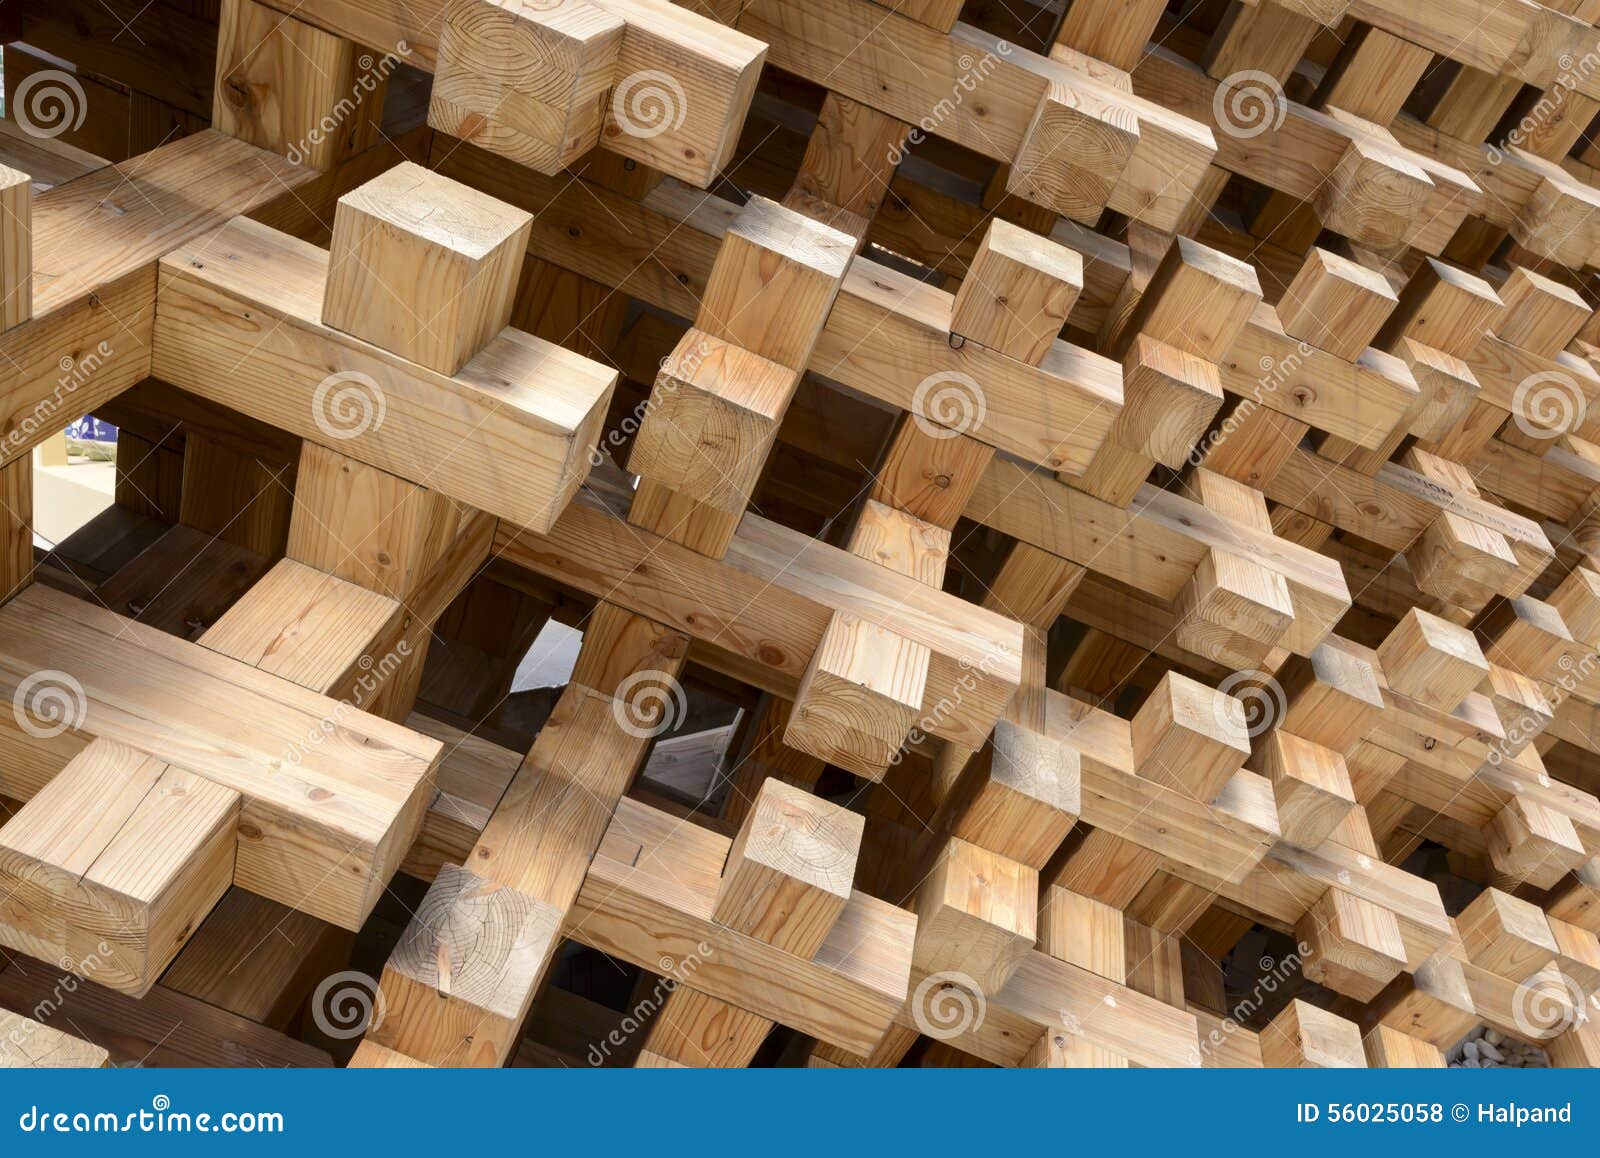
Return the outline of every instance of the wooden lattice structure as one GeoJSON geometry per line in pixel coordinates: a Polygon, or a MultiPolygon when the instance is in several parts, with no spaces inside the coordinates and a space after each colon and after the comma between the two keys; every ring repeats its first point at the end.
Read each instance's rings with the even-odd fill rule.
{"type": "Polygon", "coordinates": [[[1479,1029],[1540,1047],[1555,1066],[1600,1065],[1600,288],[1600,4],[1525,0],[682,0],[15,0],[2,10],[6,113],[0,124],[0,694],[0,1060],[12,1065],[1436,1066],[1479,1029]],[[118,428],[115,502],[60,542],[34,542],[35,446],[90,413],[118,428]]]}

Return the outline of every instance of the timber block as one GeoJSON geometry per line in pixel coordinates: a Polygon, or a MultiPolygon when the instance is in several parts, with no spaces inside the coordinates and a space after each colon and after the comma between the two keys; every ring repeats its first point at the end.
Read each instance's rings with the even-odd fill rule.
{"type": "Polygon", "coordinates": [[[1242,669],[1259,668],[1268,652],[1294,623],[1295,611],[1288,586],[1283,576],[1240,552],[1213,547],[1207,551],[1173,607],[1179,619],[1173,638],[1183,647],[1222,664],[1242,669]]]}
{"type": "Polygon", "coordinates": [[[795,371],[700,329],[690,329],[662,365],[630,455],[629,470],[705,504],[735,514],[743,514],[800,376],[795,371]]]}
{"type": "Polygon", "coordinates": [[[1375,656],[1365,656],[1326,641],[1305,657],[1291,657],[1277,675],[1286,706],[1280,725],[1282,730],[1347,755],[1369,733],[1383,712],[1384,703],[1375,656]]]}
{"type": "Polygon", "coordinates": [[[67,1068],[105,1068],[111,1064],[108,1050],[50,1026],[5,1009],[0,1009],[0,1069],[67,1068]]]}
{"type": "Polygon", "coordinates": [[[428,112],[429,125],[543,174],[554,175],[599,144],[626,24],[618,15],[583,0],[467,0],[449,6],[439,38],[438,59],[428,112]]]}
{"type": "Polygon", "coordinates": [[[1484,832],[1490,863],[1505,876],[1543,888],[1553,888],[1571,871],[1584,863],[1588,857],[1571,817],[1524,796],[1514,796],[1495,816],[1484,832]]]}
{"type": "Polygon", "coordinates": [[[1320,248],[1313,249],[1276,306],[1285,333],[1325,350],[1353,363],[1371,343],[1398,302],[1395,294],[1384,277],[1345,257],[1320,248]]]}
{"type": "Polygon", "coordinates": [[[1452,1048],[1480,1022],[1460,961],[1440,952],[1427,959],[1410,974],[1400,974],[1374,1002],[1373,1007],[1379,1023],[1390,1026],[1444,1050],[1452,1048]]]}
{"type": "Polygon", "coordinates": [[[1378,647],[1377,652],[1388,685],[1408,697],[1435,709],[1450,713],[1488,674],[1488,663],[1471,632],[1430,613],[1413,607],[1378,647]]]}
{"type": "Polygon", "coordinates": [[[1317,215],[1325,227],[1340,233],[1357,244],[1388,250],[1407,241],[1413,234],[1434,185],[1429,177],[1400,147],[1385,130],[1353,117],[1345,121],[1355,122],[1340,158],[1313,199],[1317,215]]]}
{"type": "Polygon", "coordinates": [[[937,588],[942,584],[949,557],[950,531],[904,510],[868,497],[859,509],[857,522],[846,545],[852,554],[872,561],[937,588]]]}
{"type": "Polygon", "coordinates": [[[834,613],[800,683],[783,742],[869,779],[881,779],[914,725],[922,703],[928,672],[929,649],[877,624],[842,613],[834,613]]]}
{"type": "Polygon", "coordinates": [[[753,196],[727,229],[708,277],[695,322],[698,329],[796,371],[804,369],[835,300],[856,247],[854,237],[765,198],[753,196]]]}
{"type": "Polygon", "coordinates": [[[1516,266],[1497,291],[1505,307],[1494,328],[1495,335],[1510,344],[1539,355],[1553,359],[1568,347],[1588,321],[1592,312],[1579,294],[1571,288],[1524,266],[1516,266]]]}
{"type": "Polygon", "coordinates": [[[339,198],[335,218],[321,322],[441,374],[455,375],[507,325],[532,223],[531,214],[409,162],[404,162],[339,198]]]}
{"type": "Polygon", "coordinates": [[[1090,225],[1097,223],[1135,149],[1141,132],[1138,119],[1126,105],[1107,99],[1090,86],[1075,84],[1065,78],[1052,78],[1024,134],[1022,145],[1012,162],[1006,190],[1090,225]]]}
{"type": "Polygon", "coordinates": [[[1500,592],[1508,589],[1520,564],[1505,536],[1495,530],[1450,511],[1442,511],[1416,542],[1406,550],[1405,556],[1418,588],[1447,602],[1468,609],[1482,608],[1500,592]]]}
{"type": "Polygon", "coordinates": [[[1221,362],[1263,297],[1255,267],[1181,235],[1172,239],[1146,283],[1138,286],[1135,278],[1129,278],[1100,329],[1101,346],[1110,357],[1123,358],[1139,333],[1145,334],[1207,361],[1221,362]]]}
{"type": "Polygon", "coordinates": [[[1514,757],[1547,728],[1554,718],[1553,709],[1537,682],[1517,672],[1492,662],[1489,677],[1479,689],[1491,702],[1504,732],[1504,754],[1514,757]]]}
{"type": "Polygon", "coordinates": [[[1431,257],[1425,258],[1399,293],[1398,302],[1375,343],[1389,348],[1406,336],[1459,359],[1471,356],[1504,309],[1504,303],[1486,279],[1431,257]]]}
{"type": "Polygon", "coordinates": [[[993,218],[956,294],[950,332],[1030,364],[1038,365],[1061,332],[1083,286],[1083,261],[1079,253],[999,218],[993,218]]]}
{"type": "Polygon", "coordinates": [[[1402,335],[1393,351],[1409,368],[1425,401],[1417,410],[1408,431],[1421,439],[1436,440],[1443,437],[1467,416],[1480,392],[1481,386],[1469,365],[1461,358],[1402,335]]]}
{"type": "Polygon", "coordinates": [[[1570,631],[1572,638],[1592,647],[1600,646],[1600,573],[1581,565],[1574,568],[1561,582],[1547,601],[1559,614],[1570,631]]]}
{"type": "Polygon", "coordinates": [[[1131,723],[1132,757],[1140,776],[1179,790],[1199,801],[1211,801],[1251,755],[1243,708],[1227,694],[1177,673],[1166,674],[1135,715],[1131,723]]]}
{"type": "MultiPolygon", "coordinates": [[[[161,258],[162,297],[154,372],[167,382],[316,443],[337,445],[338,453],[541,533],[548,530],[587,475],[617,371],[514,328],[504,328],[455,376],[443,375],[320,322],[331,257],[325,251],[243,217],[161,258]]],[[[402,287],[417,277],[412,269],[402,287]]]]}
{"type": "Polygon", "coordinates": [[[1039,877],[1034,870],[954,837],[947,842],[933,870],[918,888],[915,905],[918,921],[913,956],[913,970],[928,975],[947,973],[985,998],[998,994],[1035,946],[1039,877]]]}
{"type": "Polygon", "coordinates": [[[1081,752],[1070,744],[1001,718],[985,744],[969,761],[951,798],[960,802],[952,835],[1041,871],[1071,830],[1081,810],[1081,752]]]}
{"type": "Polygon", "coordinates": [[[554,950],[561,918],[558,909],[511,888],[498,885],[457,866],[442,867],[385,967],[379,984],[387,1003],[386,1016],[369,1029],[368,1040],[430,1066],[489,1065],[510,1056],[540,974],[554,950]]]}
{"type": "Polygon", "coordinates": [[[57,962],[110,988],[143,997],[231,884],[241,799],[236,792],[117,743],[100,739],[87,747],[0,830],[0,885],[7,898],[0,906],[0,941],[40,958],[57,962]]]}
{"type": "Polygon", "coordinates": [[[32,190],[29,175],[0,164],[0,333],[28,320],[33,316],[32,223],[32,190]]]}
{"type": "Polygon", "coordinates": [[[1570,266],[1581,266],[1593,263],[1600,252],[1600,221],[1596,220],[1600,205],[1600,191],[1572,177],[1557,165],[1511,145],[1507,152],[1536,171],[1538,183],[1525,208],[1513,217],[1510,232],[1519,244],[1539,255],[1570,266]]]}
{"type": "Polygon", "coordinates": [[[393,55],[376,63],[355,43],[251,0],[222,0],[211,123],[221,131],[323,173],[363,151],[377,140],[386,89],[387,69],[399,64],[393,55]]]}
{"type": "Polygon", "coordinates": [[[712,918],[732,929],[806,959],[811,959],[824,942],[850,898],[865,818],[772,777],[764,781],[731,847],[712,918]]]}
{"type": "Polygon", "coordinates": [[[1246,767],[1272,780],[1282,838],[1303,848],[1314,849],[1328,838],[1357,804],[1345,760],[1339,752],[1277,728],[1260,738],[1246,767]]]}
{"type": "Polygon", "coordinates": [[[1380,1024],[1369,1030],[1363,1039],[1368,1068],[1447,1068],[1447,1063],[1444,1054],[1437,1046],[1405,1033],[1393,1027],[1380,1024]]]}
{"type": "Polygon", "coordinates": [[[1600,991],[1600,939],[1594,932],[1547,915],[1550,930],[1557,946],[1556,962],[1562,974],[1576,982],[1584,993],[1592,995],[1600,991]]]}
{"type": "Polygon", "coordinates": [[[1274,1068],[1365,1068],[1366,1060],[1360,1032],[1354,1023],[1297,998],[1290,1001],[1259,1035],[1263,1065],[1274,1068]]]}
{"type": "Polygon", "coordinates": [[[1295,928],[1296,939],[1310,947],[1304,963],[1304,975],[1317,983],[1364,1002],[1373,1000],[1406,967],[1406,954],[1397,919],[1392,911],[1333,886],[1309,909],[1295,928]]]}
{"type": "Polygon", "coordinates": [[[1553,961],[1559,951],[1544,914],[1536,905],[1495,888],[1488,888],[1481,893],[1455,918],[1467,959],[1481,968],[1516,983],[1525,982],[1553,961]]]}
{"type": "Polygon", "coordinates": [[[1175,470],[1184,464],[1222,406],[1223,394],[1216,364],[1142,333],[1135,336],[1122,361],[1124,403],[1110,434],[1119,445],[1175,470]]]}

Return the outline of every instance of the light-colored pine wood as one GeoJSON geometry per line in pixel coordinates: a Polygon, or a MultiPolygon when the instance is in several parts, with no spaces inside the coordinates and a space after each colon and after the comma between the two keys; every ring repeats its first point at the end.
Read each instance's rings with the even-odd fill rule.
{"type": "Polygon", "coordinates": [[[947,843],[933,869],[918,889],[916,901],[917,925],[913,959],[915,968],[925,975],[951,972],[986,998],[998,994],[1035,945],[1038,903],[1038,876],[1033,870],[955,838],[947,843]]]}
{"type": "Polygon", "coordinates": [[[1367,1063],[1359,1029],[1355,1024],[1297,998],[1292,1000],[1259,1035],[1263,1064],[1270,1067],[1297,1068],[1364,1068],[1367,1063]]]}
{"type": "Polygon", "coordinates": [[[439,36],[438,58],[428,112],[429,125],[542,173],[555,174],[592,149],[599,141],[626,26],[624,19],[584,0],[561,0],[557,3],[526,3],[521,0],[476,0],[451,7],[439,36]]]}
{"type": "Polygon", "coordinates": [[[164,262],[156,373],[164,380],[315,442],[335,442],[340,452],[483,510],[538,528],[548,528],[589,470],[589,457],[616,372],[516,330],[502,330],[458,377],[446,377],[322,325],[323,285],[329,270],[328,253],[251,222],[240,220],[219,235],[168,255],[164,262]]]}
{"type": "MultiPolygon", "coordinates": [[[[67,721],[90,735],[123,744],[179,766],[240,795],[241,843],[232,879],[244,887],[345,927],[360,927],[410,846],[426,806],[428,779],[441,751],[438,743],[200,647],[35,584],[0,610],[9,672],[67,671],[82,692],[72,693],[67,721]]],[[[21,676],[6,682],[6,694],[17,694],[21,676]]]]}
{"type": "Polygon", "coordinates": [[[239,793],[114,742],[103,740],[92,743],[0,830],[0,862],[8,888],[0,939],[36,957],[73,962],[72,968],[108,987],[140,996],[147,992],[222,895],[232,879],[241,801],[239,793]]]}
{"type": "Polygon", "coordinates": [[[725,339],[695,328],[688,330],[662,365],[627,462],[630,471],[704,504],[735,515],[743,514],[798,382],[798,373],[725,339]]]}
{"type": "Polygon", "coordinates": [[[778,780],[764,782],[730,849],[712,918],[732,929],[806,959],[815,956],[849,900],[863,828],[862,817],[778,780]]]}
{"type": "Polygon", "coordinates": [[[1334,886],[1313,906],[1296,926],[1296,937],[1310,948],[1304,966],[1306,975],[1320,984],[1362,1002],[1373,1000],[1406,966],[1406,954],[1397,919],[1391,911],[1334,886]]]}
{"type": "Polygon", "coordinates": [[[389,73],[399,66],[398,56],[376,60],[357,44],[250,0],[223,0],[211,121],[215,129],[324,173],[376,142],[389,73]]]}
{"type": "Polygon", "coordinates": [[[1414,607],[1376,649],[1389,686],[1422,703],[1446,712],[1453,710],[1488,674],[1488,664],[1470,631],[1414,607]]]}
{"type": "Polygon", "coordinates": [[[1278,728],[1261,737],[1247,766],[1272,780],[1281,831],[1285,840],[1307,849],[1316,848],[1335,831],[1357,803],[1343,755],[1331,749],[1278,728]]]}
{"type": "Polygon", "coordinates": [[[1167,674],[1132,719],[1132,756],[1141,776],[1176,789],[1202,801],[1210,801],[1239,770],[1251,753],[1243,710],[1225,694],[1176,673],[1167,674]]]}
{"type": "Polygon", "coordinates": [[[869,621],[837,612],[831,619],[799,685],[784,742],[873,780],[881,778],[917,719],[928,679],[930,652],[926,646],[869,621]]]}
{"type": "Polygon", "coordinates": [[[1082,258],[1076,252],[996,217],[991,221],[957,293],[951,324],[953,334],[977,342],[1031,365],[1039,364],[1063,328],[1082,287],[1082,258]]]}
{"type": "Polygon", "coordinates": [[[1524,982],[1552,962],[1559,950],[1544,914],[1536,905],[1491,887],[1478,895],[1456,918],[1467,959],[1483,969],[1516,983],[1524,982]]]}
{"type": "Polygon", "coordinates": [[[9,329],[33,317],[33,263],[32,190],[28,174],[0,164],[0,330],[9,329]]]}
{"type": "Polygon", "coordinates": [[[851,236],[766,199],[755,196],[728,227],[709,276],[696,319],[697,328],[770,361],[797,370],[803,369],[831,308],[856,245],[851,236]]]}
{"type": "Polygon", "coordinates": [[[512,299],[531,227],[531,215],[407,161],[338,199],[321,322],[443,375],[455,375],[502,331],[510,320],[512,299]]]}
{"type": "Polygon", "coordinates": [[[7,1010],[0,1010],[0,1068],[104,1068],[111,1063],[106,1050],[61,1030],[7,1010]]]}
{"type": "Polygon", "coordinates": [[[1396,295],[1384,278],[1353,261],[1321,248],[1314,248],[1276,306],[1284,331],[1353,363],[1372,341],[1397,303],[1396,295]]]}

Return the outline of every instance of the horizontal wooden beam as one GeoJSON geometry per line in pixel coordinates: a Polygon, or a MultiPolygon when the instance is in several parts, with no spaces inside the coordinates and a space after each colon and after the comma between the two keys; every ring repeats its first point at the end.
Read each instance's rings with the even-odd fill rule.
{"type": "Polygon", "coordinates": [[[713,560],[627,523],[580,496],[546,536],[501,523],[493,549],[506,561],[605,599],[681,632],[726,658],[742,680],[791,700],[833,612],[842,611],[894,631],[930,649],[930,664],[918,729],[972,747],[980,747],[1021,680],[1022,629],[1019,624],[840,549],[751,514],[745,515],[724,560],[713,560]]]}
{"type": "Polygon", "coordinates": [[[35,585],[0,610],[0,691],[31,711],[63,713],[30,717],[32,729],[7,730],[0,743],[27,759],[42,736],[64,738],[70,731],[112,740],[204,778],[242,796],[235,884],[346,928],[359,929],[409,849],[421,822],[441,747],[438,742],[109,611],[35,585]]]}
{"type": "Polygon", "coordinates": [[[514,329],[505,329],[454,377],[437,373],[324,325],[320,317],[329,261],[328,252],[243,218],[162,258],[162,286],[158,296],[153,372],[168,382],[314,441],[335,445],[341,452],[475,507],[529,526],[548,528],[585,475],[617,374],[577,354],[514,329]]]}

